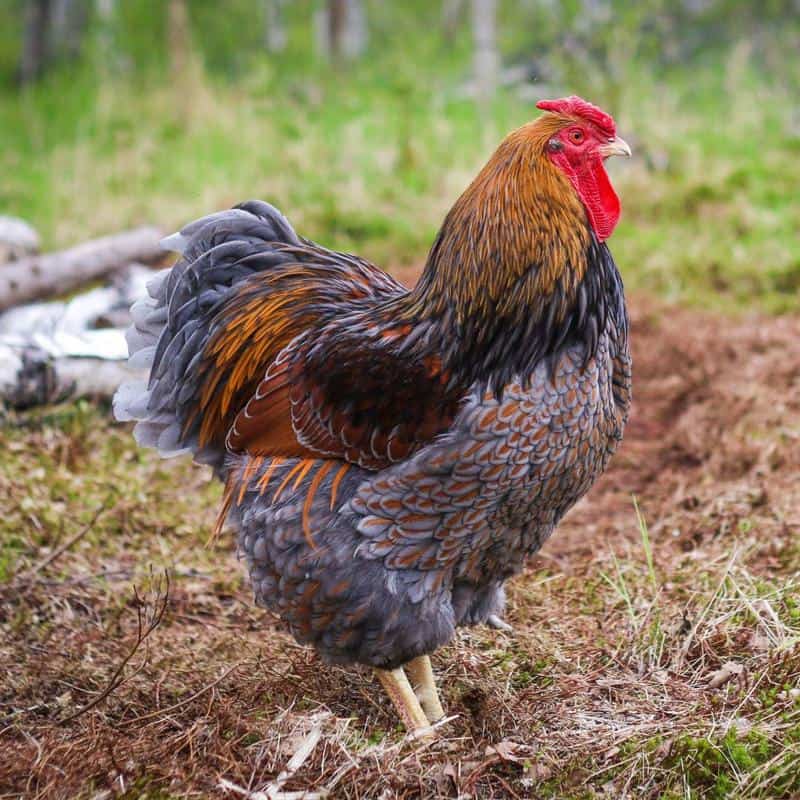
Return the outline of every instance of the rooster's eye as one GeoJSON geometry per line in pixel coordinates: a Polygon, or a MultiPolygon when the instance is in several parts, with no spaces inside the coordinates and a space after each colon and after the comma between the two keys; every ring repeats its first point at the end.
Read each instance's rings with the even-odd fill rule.
{"type": "Polygon", "coordinates": [[[569,132],[569,138],[571,142],[575,144],[579,144],[583,142],[584,138],[584,133],[579,129],[575,129],[569,132]]]}

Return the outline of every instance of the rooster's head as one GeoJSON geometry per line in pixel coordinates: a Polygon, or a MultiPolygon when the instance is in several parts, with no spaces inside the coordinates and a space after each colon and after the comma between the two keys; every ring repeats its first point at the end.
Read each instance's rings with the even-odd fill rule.
{"type": "Polygon", "coordinates": [[[441,324],[447,374],[461,377],[464,386],[477,379],[497,391],[515,375],[529,376],[541,358],[555,355],[561,347],[580,338],[587,343],[586,353],[593,354],[599,333],[606,326],[607,294],[616,297],[621,291],[615,266],[605,244],[620,217],[620,203],[603,165],[610,155],[630,155],[630,148],[617,134],[613,118],[586,100],[573,96],[537,103],[546,113],[508,134],[447,215],[430,252],[423,275],[408,300],[408,318],[415,322],[421,319],[446,320],[451,327],[441,324]]]}
{"type": "Polygon", "coordinates": [[[613,155],[631,156],[631,150],[627,143],[617,135],[613,117],[576,95],[555,100],[541,100],[536,106],[549,113],[530,125],[526,132],[531,138],[531,145],[542,148],[548,159],[569,180],[585,207],[592,226],[599,240],[603,241],[609,237],[619,218],[620,205],[603,165],[605,159],[613,155]]]}

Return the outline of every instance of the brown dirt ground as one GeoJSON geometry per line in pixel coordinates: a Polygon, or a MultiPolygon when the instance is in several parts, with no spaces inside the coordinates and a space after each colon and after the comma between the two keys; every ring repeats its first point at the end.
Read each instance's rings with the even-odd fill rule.
{"type": "Polygon", "coordinates": [[[544,550],[510,586],[511,635],[482,629],[466,631],[433,658],[450,721],[433,744],[404,739],[385,698],[365,670],[330,668],[290,639],[271,616],[253,607],[228,541],[204,547],[219,490],[204,488],[202,471],[185,464],[173,468],[133,451],[126,429],[94,419],[88,430],[31,422],[4,434],[14,459],[48,458],[66,483],[99,467],[100,450],[113,448],[115,466],[59,500],[60,531],[35,498],[26,504],[24,477],[0,470],[3,515],[45,533],[27,536],[0,597],[0,670],[0,797],[241,797],[222,780],[253,791],[328,792],[329,797],[659,797],[690,784],[696,796],[713,796],[714,776],[691,768],[686,737],[759,731],[771,748],[770,770],[731,771],[738,796],[786,796],[800,789],[780,754],[800,755],[787,730],[800,722],[792,687],[800,687],[800,615],[797,590],[800,562],[800,318],[727,319],[695,311],[666,308],[642,296],[632,298],[635,401],[624,444],[604,477],[566,519],[544,550]],[[92,520],[81,497],[111,482],[117,494],[96,525],[104,534],[90,543],[92,520]],[[134,653],[139,612],[144,628],[159,613],[159,566],[172,571],[164,617],[134,653]],[[320,738],[303,763],[282,782],[278,776],[305,741],[309,747],[320,738]],[[631,497],[636,494],[652,545],[652,574],[631,497]]]}

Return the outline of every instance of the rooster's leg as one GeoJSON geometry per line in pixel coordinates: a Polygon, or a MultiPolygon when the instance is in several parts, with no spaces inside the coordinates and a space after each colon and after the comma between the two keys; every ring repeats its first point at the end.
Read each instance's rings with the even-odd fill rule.
{"type": "Polygon", "coordinates": [[[429,722],[433,723],[443,718],[445,714],[440,702],[436,686],[429,656],[423,655],[414,659],[406,665],[407,674],[410,682],[429,722]]]}
{"type": "Polygon", "coordinates": [[[392,701],[406,728],[410,732],[429,727],[429,722],[416,696],[402,667],[392,670],[375,669],[375,673],[392,701]]]}

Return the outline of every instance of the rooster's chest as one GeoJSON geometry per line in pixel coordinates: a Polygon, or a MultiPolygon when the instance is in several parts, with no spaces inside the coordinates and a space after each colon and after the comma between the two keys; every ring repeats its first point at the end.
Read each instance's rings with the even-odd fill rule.
{"type": "Polygon", "coordinates": [[[481,571],[510,574],[518,570],[524,558],[539,549],[565,512],[585,494],[603,471],[621,441],[628,408],[630,361],[627,351],[615,353],[607,340],[601,342],[595,358],[586,366],[579,350],[564,353],[552,375],[544,365],[535,374],[529,388],[514,382],[508,386],[500,403],[486,396],[474,412],[474,431],[477,440],[487,442],[486,448],[476,448],[476,454],[494,462],[479,471],[483,477],[482,502],[486,503],[486,541],[482,543],[481,571]]]}

